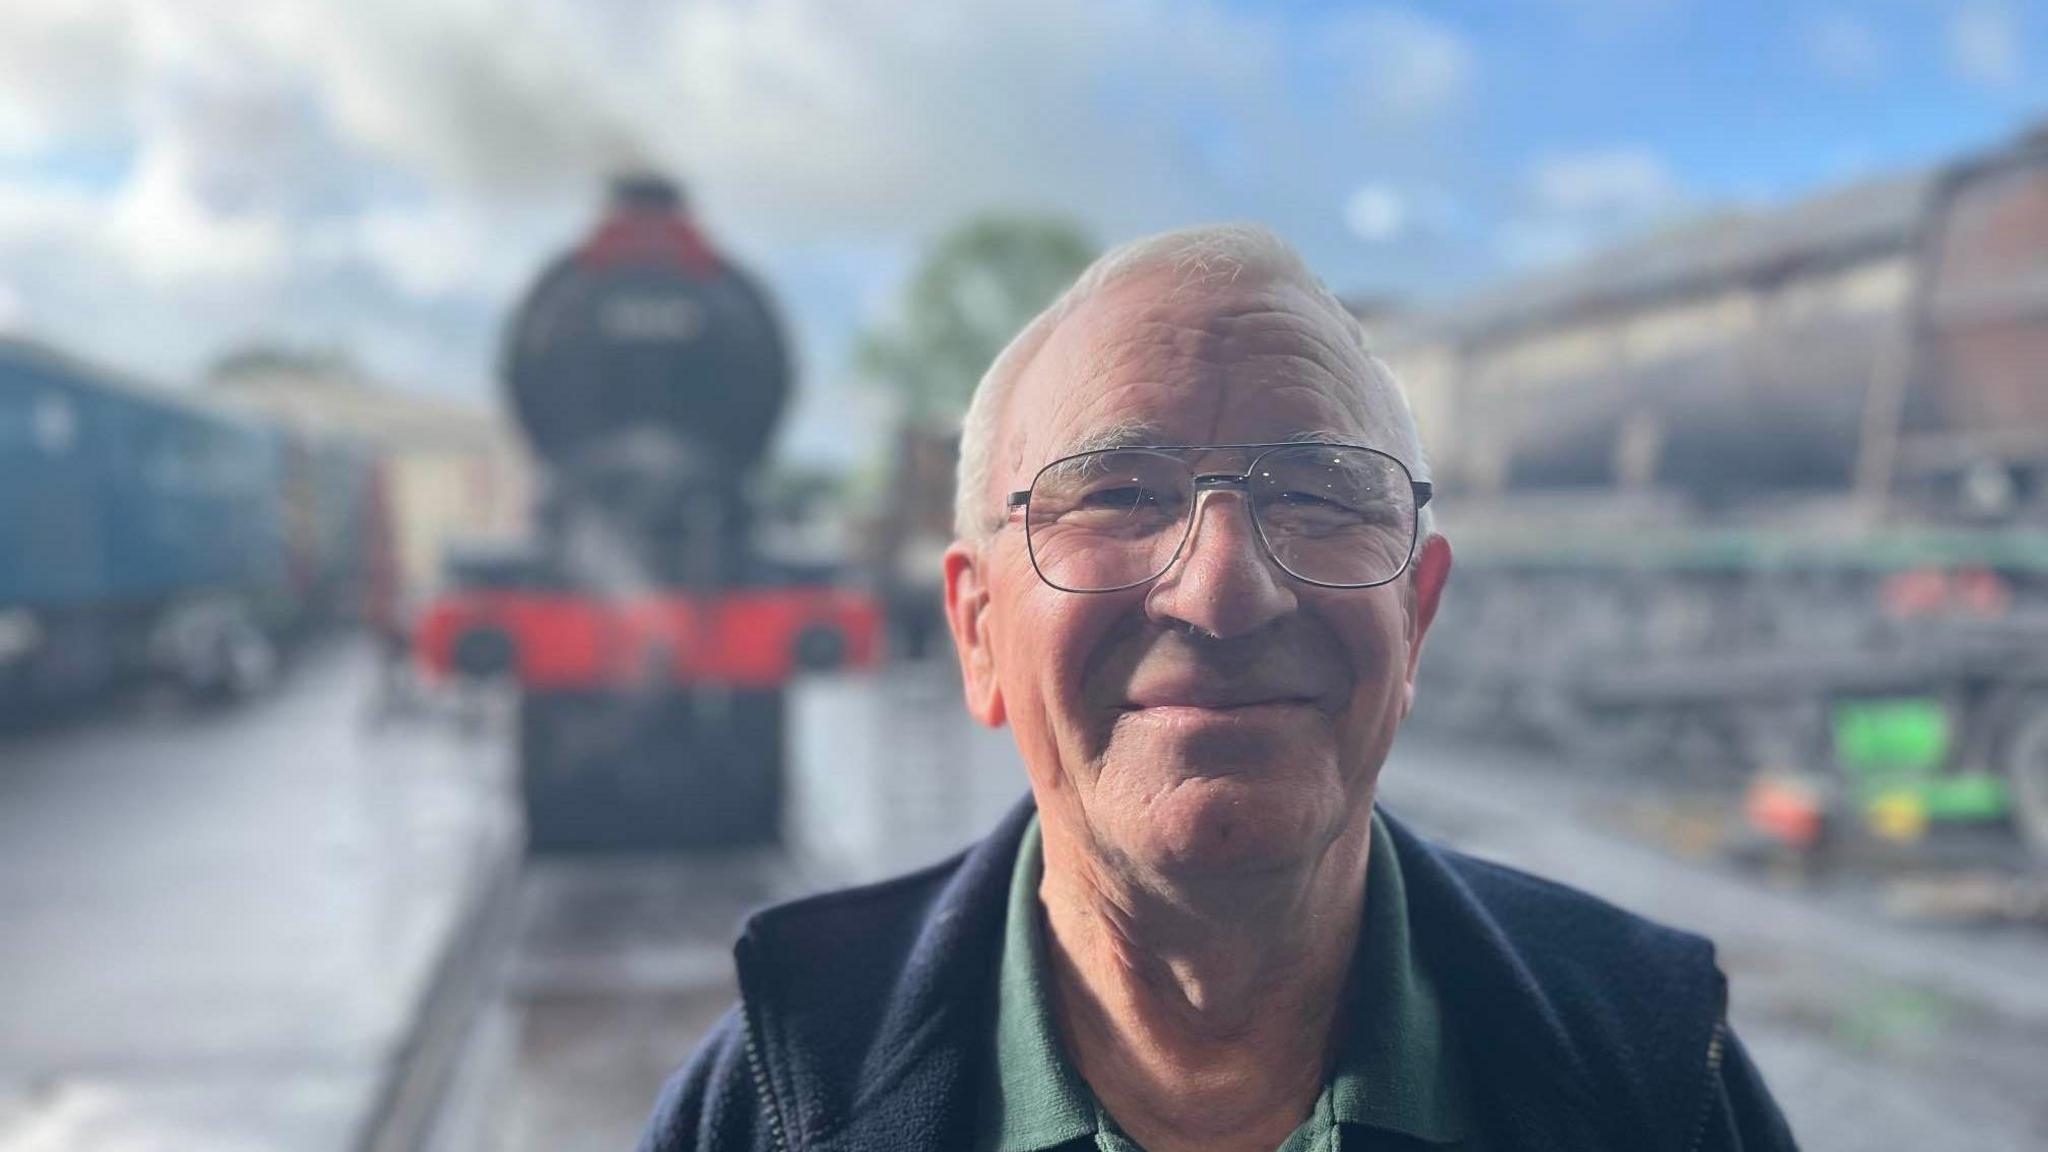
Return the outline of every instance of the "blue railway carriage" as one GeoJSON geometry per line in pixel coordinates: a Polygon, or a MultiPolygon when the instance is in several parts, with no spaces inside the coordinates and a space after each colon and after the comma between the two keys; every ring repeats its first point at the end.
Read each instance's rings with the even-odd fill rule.
{"type": "Polygon", "coordinates": [[[314,441],[105,373],[38,344],[0,339],[0,715],[81,700],[144,675],[166,676],[199,695],[228,695],[257,685],[273,670],[278,643],[320,616],[353,604],[376,555],[365,534],[375,526],[373,461],[352,446],[314,441]]]}

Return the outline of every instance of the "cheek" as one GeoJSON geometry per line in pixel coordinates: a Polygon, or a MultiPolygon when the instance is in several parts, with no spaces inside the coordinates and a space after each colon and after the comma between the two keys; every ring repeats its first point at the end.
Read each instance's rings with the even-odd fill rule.
{"type": "Polygon", "coordinates": [[[1085,736],[1099,721],[1091,704],[1090,673],[1101,666],[1103,651],[1120,617],[1129,610],[1116,595],[1081,596],[1050,589],[1032,577],[1032,587],[1014,588],[1003,600],[997,647],[998,678],[1019,740],[1071,732],[1085,736]],[[1026,725],[1040,727],[1044,732],[1027,731],[1026,725]]]}
{"type": "Polygon", "coordinates": [[[1380,595],[1385,589],[1372,589],[1369,605],[1348,604],[1349,612],[1325,614],[1332,624],[1331,630],[1343,646],[1354,681],[1348,726],[1380,724],[1390,709],[1397,708],[1405,688],[1407,645],[1407,614],[1398,594],[1380,595]]]}

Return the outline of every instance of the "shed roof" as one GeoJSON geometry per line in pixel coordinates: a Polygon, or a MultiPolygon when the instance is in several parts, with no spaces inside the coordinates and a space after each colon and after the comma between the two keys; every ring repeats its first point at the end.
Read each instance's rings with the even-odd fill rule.
{"type": "Polygon", "coordinates": [[[1732,283],[1769,279],[1798,268],[1842,264],[1906,246],[1939,179],[1937,170],[1863,181],[1774,210],[1729,209],[1710,213],[1611,247],[1562,268],[1527,277],[1448,306],[1388,319],[1382,330],[1393,343],[1479,339],[1553,323],[1569,317],[1636,306],[1647,300],[1703,293],[1732,283]]]}

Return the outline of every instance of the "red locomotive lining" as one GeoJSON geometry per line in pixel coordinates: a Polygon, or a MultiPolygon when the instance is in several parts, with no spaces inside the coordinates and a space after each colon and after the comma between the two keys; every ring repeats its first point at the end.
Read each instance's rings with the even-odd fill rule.
{"type": "Polygon", "coordinates": [[[450,676],[456,639],[476,627],[498,627],[515,642],[518,682],[531,689],[645,686],[652,682],[771,687],[787,682],[796,673],[796,640],[808,627],[836,628],[845,642],[844,666],[869,666],[880,658],[881,611],[870,597],[838,588],[805,587],[745,590],[701,598],[667,594],[617,600],[598,600],[559,592],[495,591],[457,593],[435,601],[421,617],[418,632],[418,656],[427,672],[438,679],[450,676]]]}
{"type": "Polygon", "coordinates": [[[598,230],[577,253],[577,263],[592,270],[623,263],[661,263],[677,265],[697,276],[710,280],[722,271],[718,258],[691,223],[667,211],[622,211],[605,218],[598,230]]]}

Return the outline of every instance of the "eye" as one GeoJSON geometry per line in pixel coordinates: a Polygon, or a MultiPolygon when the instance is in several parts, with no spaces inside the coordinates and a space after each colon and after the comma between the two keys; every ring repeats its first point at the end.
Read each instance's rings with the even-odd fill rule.
{"type": "Polygon", "coordinates": [[[1273,499],[1273,504],[1279,510],[1295,513],[1331,516],[1341,515],[1352,518],[1362,518],[1365,514],[1357,504],[1326,491],[1320,492],[1298,488],[1280,491],[1273,499]]]}
{"type": "Polygon", "coordinates": [[[1139,485],[1121,485],[1097,488],[1085,493],[1079,503],[1081,507],[1126,509],[1148,504],[1158,504],[1161,496],[1153,489],[1139,485]]]}
{"type": "Polygon", "coordinates": [[[1301,507],[1311,507],[1320,506],[1336,508],[1348,508],[1348,506],[1325,495],[1299,490],[1287,490],[1278,494],[1278,500],[1285,504],[1301,507]]]}

